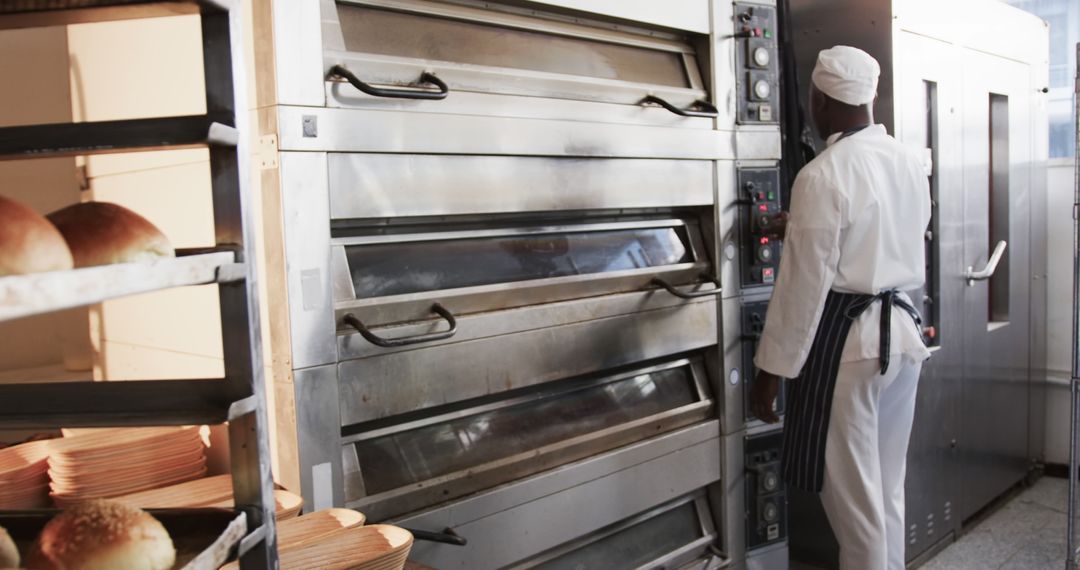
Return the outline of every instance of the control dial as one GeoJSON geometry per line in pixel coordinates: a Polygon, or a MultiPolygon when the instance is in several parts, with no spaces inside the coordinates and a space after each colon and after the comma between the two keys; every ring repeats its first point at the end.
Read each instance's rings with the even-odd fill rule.
{"type": "Polygon", "coordinates": [[[753,86],[753,91],[756,98],[763,100],[767,100],[771,93],[771,87],[767,80],[761,79],[755,82],[753,86]]]}
{"type": "Polygon", "coordinates": [[[752,57],[755,64],[759,67],[766,67],[770,64],[771,57],[768,49],[764,47],[758,47],[753,50],[752,57]]]}
{"type": "Polygon", "coordinates": [[[779,517],[779,508],[775,503],[770,501],[764,504],[763,507],[761,516],[764,521],[769,522],[775,522],[779,517]]]}
{"type": "Polygon", "coordinates": [[[770,470],[763,474],[761,485],[763,492],[770,493],[776,491],[780,485],[778,473],[770,470]]]}
{"type": "Polygon", "coordinates": [[[762,245],[758,247],[757,255],[758,259],[762,262],[767,263],[771,261],[773,253],[772,248],[768,245],[762,245]]]}

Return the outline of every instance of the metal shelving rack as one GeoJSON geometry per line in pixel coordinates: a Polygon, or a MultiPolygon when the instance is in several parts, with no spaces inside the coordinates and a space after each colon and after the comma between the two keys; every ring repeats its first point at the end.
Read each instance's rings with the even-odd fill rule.
{"type": "Polygon", "coordinates": [[[240,8],[237,0],[11,0],[0,3],[0,29],[20,28],[191,14],[201,18],[206,100],[206,115],[0,128],[0,158],[14,159],[205,146],[210,152],[216,247],[151,264],[127,264],[34,275],[0,278],[0,321],[103,301],[112,298],[181,286],[214,283],[219,286],[225,377],[216,379],[103,382],[76,382],[0,385],[0,428],[216,424],[228,421],[235,508],[246,513],[249,531],[239,544],[241,568],[277,568],[273,489],[270,464],[254,249],[253,215],[248,184],[248,137],[240,8]]]}

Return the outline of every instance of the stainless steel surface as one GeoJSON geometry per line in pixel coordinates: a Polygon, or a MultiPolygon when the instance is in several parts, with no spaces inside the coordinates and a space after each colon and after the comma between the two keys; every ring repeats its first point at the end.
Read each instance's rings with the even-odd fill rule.
{"type": "Polygon", "coordinates": [[[291,359],[293,368],[300,369],[333,363],[336,358],[333,342],[334,320],[330,281],[330,258],[329,197],[327,193],[327,155],[322,153],[290,153],[279,154],[279,165],[281,177],[282,214],[285,237],[285,258],[288,262],[287,273],[287,284],[291,339],[291,359]]]}
{"type": "Polygon", "coordinates": [[[612,2],[605,0],[538,0],[535,4],[542,4],[562,7],[653,24],[669,28],[682,29],[702,33],[709,33],[708,16],[711,3],[707,0],[682,0],[674,2],[667,2],[661,6],[647,0],[612,2]]]}
{"type": "MultiPolygon", "coordinates": [[[[711,279],[712,272],[704,258],[705,250],[699,223],[677,219],[551,226],[339,238],[332,241],[335,257],[346,259],[333,267],[333,289],[341,293],[335,297],[335,311],[339,322],[349,314],[368,322],[382,325],[430,319],[432,303],[439,303],[457,316],[631,291],[650,292],[657,290],[656,278],[678,285],[691,284],[711,279]]],[[[713,286],[702,286],[698,291],[710,291],[713,286]]],[[[684,295],[676,288],[674,296],[684,295]]]]}
{"type": "Polygon", "coordinates": [[[786,568],[789,560],[789,553],[787,544],[779,544],[760,549],[753,552],[747,556],[745,568],[748,570],[772,570],[780,568],[786,568]]]}
{"type": "Polygon", "coordinates": [[[399,520],[394,524],[423,529],[451,528],[470,540],[469,549],[431,543],[416,543],[410,556],[419,562],[442,568],[497,568],[528,558],[715,482],[720,478],[718,432],[715,422],[709,422],[627,447],[521,481],[436,510],[399,520]],[[663,478],[665,485],[654,485],[655,478],[663,478]],[[559,513],[556,524],[552,524],[551,513],[559,513]]]}
{"type": "Polygon", "coordinates": [[[701,365],[682,360],[669,364],[626,372],[615,376],[559,385],[524,396],[342,438],[354,450],[345,452],[346,503],[377,520],[434,505],[676,429],[708,419],[713,402],[704,389],[701,365]]]}
{"type": "MultiPolygon", "coordinates": [[[[295,401],[304,403],[297,407],[295,421],[298,461],[302,467],[299,472],[302,496],[309,499],[310,503],[316,502],[315,498],[329,495],[332,505],[322,505],[321,509],[344,503],[344,478],[341,461],[340,418],[337,414],[337,403],[340,397],[335,365],[326,365],[295,371],[294,380],[295,401]],[[328,469],[331,476],[328,482],[322,472],[328,469]]],[[[321,508],[308,503],[308,511],[321,508]]]]}
{"type": "Polygon", "coordinates": [[[527,211],[564,211],[621,208],[670,208],[713,204],[712,163],[704,160],[600,159],[447,155],[383,155],[334,153],[329,155],[330,206],[332,219],[509,213],[527,211]]]}
{"type": "Polygon", "coordinates": [[[710,487],[707,492],[720,535],[718,547],[728,556],[736,562],[736,567],[745,563],[747,554],[746,519],[747,514],[745,496],[746,475],[745,466],[745,430],[740,432],[723,435],[720,442],[721,465],[722,477],[719,483],[710,487]]]}
{"type": "MultiPolygon", "coordinates": [[[[875,118],[902,142],[926,153],[929,123],[935,124],[938,134],[934,175],[938,186],[939,227],[935,237],[940,278],[938,339],[940,346],[923,368],[910,450],[907,487],[908,559],[914,559],[952,532],[959,533],[962,521],[1025,475],[1032,459],[1042,453],[1029,429],[1041,379],[1029,373],[1041,308],[1044,296],[1032,296],[1031,273],[1042,266],[1033,260],[1039,193],[1044,192],[1039,171],[1045,160],[1045,146],[1036,142],[1044,135],[1045,107],[1035,100],[1046,55],[1045,26],[1031,16],[999,3],[963,1],[944,4],[920,0],[861,2],[842,0],[792,0],[801,83],[805,87],[818,50],[837,44],[855,45],[868,51],[883,64],[875,118]],[[1007,320],[992,316],[986,281],[967,288],[964,269],[987,260],[990,246],[1007,237],[994,237],[989,228],[989,94],[1008,95],[1009,144],[1008,205],[994,214],[1009,213],[1007,229],[999,222],[995,231],[1007,231],[1009,245],[994,279],[1005,279],[1006,296],[1007,320]],[[936,116],[928,117],[927,81],[936,87],[936,116]]],[[[821,527],[825,519],[804,510],[805,520],[793,522],[794,528],[821,527]]]]}
{"type": "Polygon", "coordinates": [[[718,341],[723,310],[717,298],[682,299],[655,284],[659,277],[680,292],[718,293],[709,279],[738,284],[738,260],[724,258],[717,235],[731,230],[735,158],[771,167],[780,156],[777,127],[735,127],[733,5],[719,0],[681,0],[662,7],[635,1],[508,2],[388,0],[276,0],[272,17],[275,82],[261,116],[265,135],[276,134],[285,250],[279,273],[287,277],[291,377],[280,379],[276,392],[296,449],[282,448],[282,464],[296,473],[308,505],[326,499],[315,481],[329,473],[333,503],[359,507],[375,520],[402,517],[402,524],[423,530],[453,529],[470,541],[465,548],[418,541],[413,558],[435,566],[480,569],[535,563],[608,534],[605,529],[692,495],[706,519],[704,535],[651,561],[675,567],[713,568],[742,565],[745,557],[742,426],[720,444],[717,399],[743,399],[728,383],[718,341]],[[611,424],[601,401],[575,400],[574,406],[597,404],[597,413],[532,433],[497,422],[552,401],[567,387],[685,359],[693,362],[696,401],[668,400],[661,391],[624,404],[625,419],[611,424]],[[417,477],[366,477],[374,448],[393,438],[419,438],[398,448],[403,454],[431,448],[468,431],[470,444],[459,454],[403,462],[417,477]],[[548,235],[611,245],[558,255],[574,269],[509,270],[498,248],[511,242],[547,252],[548,235]],[[399,88],[430,72],[448,87],[446,99],[421,101],[370,96],[324,75],[338,63],[373,86],[399,88]],[[378,347],[345,326],[350,313],[381,338],[401,338],[445,329],[430,311],[434,302],[446,307],[458,322],[455,336],[411,346],[378,347]],[[717,107],[717,118],[683,117],[659,107],[638,104],[651,94],[682,108],[701,98],[717,107]],[[674,230],[689,255],[670,257],[673,248],[628,247],[623,233],[644,232],[664,243],[674,230]],[[627,265],[619,248],[650,254],[647,262],[627,265]],[[688,13],[708,16],[690,24],[688,13]]]}
{"type": "Polygon", "coordinates": [[[975,271],[973,266],[969,266],[966,271],[964,276],[968,282],[968,286],[974,286],[974,281],[983,281],[993,277],[1000,261],[1007,248],[1007,241],[999,241],[990,256],[982,270],[975,271]]]}
{"type": "MultiPolygon", "coordinates": [[[[1030,172],[1034,165],[1030,144],[1031,98],[1035,92],[1026,65],[971,51],[964,54],[964,96],[962,109],[965,132],[964,153],[964,257],[968,266],[988,255],[990,241],[1000,229],[992,223],[991,201],[1003,189],[991,186],[990,150],[1000,144],[991,137],[990,94],[1008,96],[1008,132],[1009,166],[1007,187],[1010,246],[1007,275],[996,277],[1007,279],[1007,321],[1001,321],[994,310],[991,286],[1001,282],[985,281],[965,290],[963,420],[960,446],[962,457],[960,516],[965,520],[1025,476],[1033,457],[1027,446],[1030,335],[1028,302],[1030,287],[1030,172]]],[[[952,272],[960,268],[943,268],[943,280],[952,272]]],[[[1041,24],[1032,33],[1046,33],[1041,24]]]]}
{"type": "MultiPolygon", "coordinates": [[[[521,330],[473,340],[457,339],[419,350],[408,350],[365,359],[344,361],[339,364],[342,425],[349,425],[577,375],[716,344],[715,302],[707,301],[689,302],[665,309],[521,330]],[[365,378],[395,379],[371,381],[365,378]]],[[[463,332],[475,326],[483,327],[483,319],[504,323],[528,323],[531,309],[526,308],[519,314],[489,314],[459,319],[463,332]]],[[[574,302],[580,308],[596,301],[574,302]]]]}
{"type": "Polygon", "coordinates": [[[683,568],[684,562],[704,558],[716,536],[708,503],[702,492],[693,496],[680,499],[614,524],[597,532],[564,545],[520,565],[513,565],[512,569],[536,568],[546,570],[565,568],[594,568],[603,567],[649,569],[661,567],[683,568]]]}
{"type": "Polygon", "coordinates": [[[731,159],[735,156],[733,136],[731,132],[602,123],[591,124],[587,129],[578,121],[538,121],[527,119],[446,115],[435,118],[421,113],[401,113],[355,109],[308,108],[280,106],[278,112],[280,150],[289,151],[320,151],[343,152],[511,155],[534,155],[588,157],[702,159],[708,160],[731,159]],[[319,127],[318,136],[304,136],[304,116],[314,117],[319,127]]]}
{"type": "MultiPolygon", "coordinates": [[[[1074,110],[1076,153],[1074,161],[1073,262],[1073,291],[1072,364],[1070,388],[1071,408],[1070,412],[1069,477],[1067,515],[1067,569],[1074,570],[1080,563],[1080,546],[1077,539],[1077,518],[1080,514],[1080,509],[1077,484],[1080,473],[1080,391],[1080,215],[1080,145],[1080,57],[1077,57],[1077,71],[1074,77],[1074,110]]],[[[1076,53],[1080,56],[1080,44],[1076,45],[1076,53]]]]}

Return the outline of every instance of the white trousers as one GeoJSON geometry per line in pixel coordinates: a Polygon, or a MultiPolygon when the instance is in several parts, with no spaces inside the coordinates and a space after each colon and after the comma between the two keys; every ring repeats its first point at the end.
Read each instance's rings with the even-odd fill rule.
{"type": "Polygon", "coordinates": [[[917,387],[922,365],[905,356],[893,355],[887,373],[881,376],[879,360],[865,360],[841,364],[836,383],[826,444],[824,482],[821,498],[826,513],[839,544],[840,570],[903,570],[905,545],[904,516],[904,488],[908,447],[915,407],[917,387]]]}

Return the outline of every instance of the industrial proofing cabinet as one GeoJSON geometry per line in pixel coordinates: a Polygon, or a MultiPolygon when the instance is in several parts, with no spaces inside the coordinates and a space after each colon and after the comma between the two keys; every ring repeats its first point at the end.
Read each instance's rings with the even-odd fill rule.
{"type": "Polygon", "coordinates": [[[281,483],[302,493],[308,510],[343,505],[418,531],[412,558],[438,568],[550,567],[631,568],[787,567],[784,496],[775,473],[775,438],[744,415],[742,359],[754,334],[742,331],[746,294],[767,298],[782,245],[756,233],[762,217],[779,209],[779,79],[776,7],[771,4],[689,0],[659,3],[591,0],[500,2],[397,0],[276,0],[255,5],[262,185],[271,316],[273,358],[276,472],[281,483]]]}
{"type": "MultiPolygon", "coordinates": [[[[840,43],[869,51],[883,65],[875,116],[898,140],[924,152],[934,205],[933,220],[927,232],[927,287],[911,297],[924,300],[920,309],[931,332],[934,355],[923,367],[908,461],[906,493],[907,559],[912,560],[931,554],[950,539],[970,517],[1024,478],[1042,454],[1046,307],[1045,164],[1047,156],[1047,122],[1043,87],[1047,86],[1048,38],[1046,24],[1029,14],[992,0],[935,2],[919,0],[791,0],[799,76],[806,87],[817,51],[840,43]],[[996,270],[981,272],[997,256],[996,270]]],[[[792,496],[793,558],[829,566],[836,548],[814,497],[792,496]]]]}

